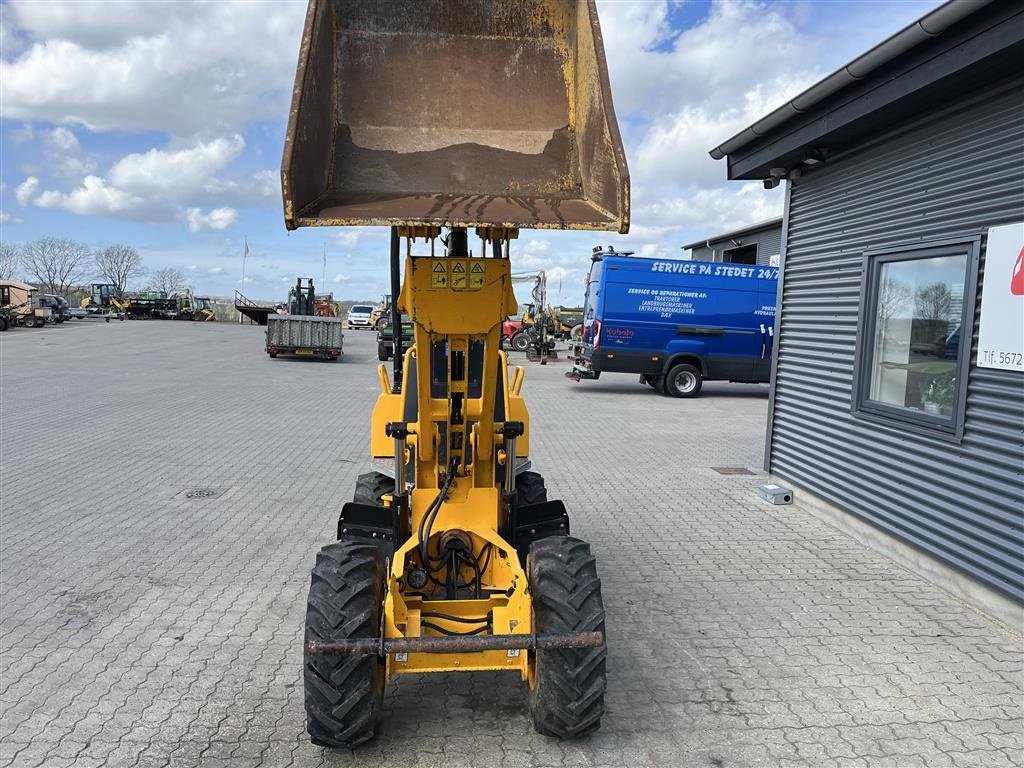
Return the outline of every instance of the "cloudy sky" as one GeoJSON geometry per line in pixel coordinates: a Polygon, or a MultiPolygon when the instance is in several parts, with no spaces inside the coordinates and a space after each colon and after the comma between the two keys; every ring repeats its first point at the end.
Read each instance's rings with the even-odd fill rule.
{"type": "MultiPolygon", "coordinates": [[[[0,240],[18,243],[49,235],[76,239],[94,247],[121,242],[137,247],[149,269],[175,267],[184,270],[199,293],[230,296],[237,287],[257,299],[281,299],[297,275],[323,278],[322,252],[327,249],[326,286],[342,299],[369,299],[386,291],[387,231],[373,228],[284,230],[278,170],[306,1],[4,0],[0,15],[0,240]],[[242,287],[242,238],[251,248],[242,287]]],[[[687,0],[599,1],[615,105],[626,146],[633,190],[632,229],[628,236],[523,231],[513,249],[514,270],[547,270],[552,300],[578,304],[593,244],[625,246],[645,255],[682,256],[681,244],[782,213],[782,188],[765,192],[759,184],[725,183],[725,163],[711,160],[707,151],[841,65],[938,5],[937,0],[833,0],[766,2],[687,0]]]]}

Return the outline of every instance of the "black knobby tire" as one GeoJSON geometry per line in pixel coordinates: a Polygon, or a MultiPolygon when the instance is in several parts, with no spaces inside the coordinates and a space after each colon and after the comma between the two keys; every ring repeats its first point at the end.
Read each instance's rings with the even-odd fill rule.
{"type": "Polygon", "coordinates": [[[521,352],[526,351],[530,345],[529,335],[525,332],[521,331],[511,337],[509,342],[510,346],[513,350],[521,352]]]}
{"type": "Polygon", "coordinates": [[[391,347],[388,345],[378,344],[378,361],[385,362],[389,360],[391,356],[391,347]]]}
{"type": "MultiPolygon", "coordinates": [[[[528,563],[530,589],[537,633],[604,631],[605,616],[595,560],[587,543],[569,536],[551,536],[532,543],[528,563]]],[[[530,693],[530,708],[535,728],[539,733],[560,738],[579,737],[597,730],[604,711],[604,696],[606,688],[606,644],[596,648],[543,650],[535,652],[535,673],[534,686],[530,693]]]]}
{"type": "Polygon", "coordinates": [[[699,394],[702,384],[702,374],[698,368],[688,363],[682,363],[672,367],[664,379],[664,393],[679,398],[688,398],[695,397],[699,394]]]}
{"type": "MultiPolygon", "coordinates": [[[[380,635],[387,566],[383,554],[377,546],[338,541],[321,549],[313,569],[306,614],[305,641],[333,641],[350,638],[372,638],[380,635]]],[[[374,737],[380,722],[385,681],[385,665],[377,655],[314,655],[304,652],[304,690],[307,730],[314,744],[327,747],[353,747],[374,737]]]]}
{"type": "Polygon", "coordinates": [[[384,506],[384,495],[393,495],[395,487],[394,479],[378,472],[363,473],[358,477],[354,494],[353,501],[362,504],[384,506]]]}
{"type": "Polygon", "coordinates": [[[539,504],[547,502],[547,493],[544,478],[538,473],[530,471],[525,471],[516,476],[515,485],[517,493],[517,503],[521,506],[539,504]]]}
{"type": "Polygon", "coordinates": [[[6,331],[8,327],[8,324],[6,318],[2,317],[0,317],[0,332],[6,331]]]}

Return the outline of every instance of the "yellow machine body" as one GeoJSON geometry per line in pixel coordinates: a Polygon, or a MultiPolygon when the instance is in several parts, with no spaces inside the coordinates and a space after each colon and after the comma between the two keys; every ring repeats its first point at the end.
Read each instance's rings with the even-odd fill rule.
{"type": "MultiPolygon", "coordinates": [[[[429,600],[430,611],[470,619],[490,615],[493,634],[531,634],[531,607],[526,576],[514,547],[498,534],[504,463],[513,459],[505,454],[500,436],[496,436],[495,412],[524,424],[524,434],[516,441],[516,454],[528,457],[528,413],[520,391],[524,374],[522,367],[509,373],[507,356],[500,348],[500,326],[505,317],[518,311],[507,258],[479,257],[462,258],[409,256],[405,259],[405,279],[398,306],[415,320],[415,345],[405,353],[405,378],[400,394],[392,394],[385,366],[380,366],[382,392],[371,417],[372,453],[379,458],[393,457],[394,441],[386,435],[386,425],[415,412],[408,441],[413,470],[410,500],[410,530],[415,532],[442,484],[439,472],[455,457],[445,455],[452,429],[463,429],[461,468],[434,522],[434,531],[457,529],[471,535],[475,551],[489,544],[492,552],[481,578],[487,589],[498,593],[485,599],[429,600]],[[443,343],[448,360],[453,352],[463,351],[468,359],[470,344],[482,344],[479,387],[474,398],[466,383],[448,377],[441,397],[436,396],[437,372],[429,369],[434,360],[418,351],[431,349],[443,343]],[[464,393],[464,425],[452,425],[452,393],[464,393]]],[[[528,654],[501,650],[470,653],[388,654],[388,676],[415,672],[442,671],[515,670],[528,679],[528,654]]],[[[402,588],[406,568],[421,541],[414,534],[402,545],[393,558],[385,606],[384,637],[421,637],[422,598],[405,596],[402,588]]],[[[459,630],[459,622],[436,618],[430,621],[452,631],[459,630]]]]}

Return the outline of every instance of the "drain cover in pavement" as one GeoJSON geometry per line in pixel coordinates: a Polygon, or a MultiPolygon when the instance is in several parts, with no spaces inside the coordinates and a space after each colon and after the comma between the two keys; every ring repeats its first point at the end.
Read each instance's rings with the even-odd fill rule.
{"type": "Polygon", "coordinates": [[[180,492],[173,498],[200,501],[217,498],[224,494],[227,488],[191,488],[180,492]]]}
{"type": "Polygon", "coordinates": [[[752,475],[755,473],[744,467],[712,467],[711,469],[716,472],[723,475],[752,475]]]}

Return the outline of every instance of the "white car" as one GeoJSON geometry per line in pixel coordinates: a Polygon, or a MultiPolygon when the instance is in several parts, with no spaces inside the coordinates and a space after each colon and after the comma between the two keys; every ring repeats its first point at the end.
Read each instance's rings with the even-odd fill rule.
{"type": "Polygon", "coordinates": [[[350,329],[363,328],[370,328],[370,315],[374,307],[370,305],[355,305],[349,311],[347,317],[347,326],[350,329]]]}

